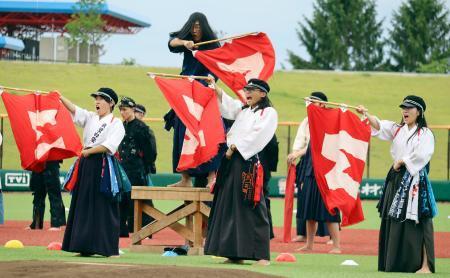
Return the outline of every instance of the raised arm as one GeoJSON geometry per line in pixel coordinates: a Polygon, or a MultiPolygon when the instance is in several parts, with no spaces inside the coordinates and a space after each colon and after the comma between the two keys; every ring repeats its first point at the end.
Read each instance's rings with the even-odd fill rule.
{"type": "Polygon", "coordinates": [[[74,115],[76,110],[76,106],[68,99],[61,95],[60,94],[60,99],[64,106],[69,110],[72,115],[74,115]]]}
{"type": "Polygon", "coordinates": [[[371,115],[367,112],[367,110],[363,105],[359,105],[357,110],[356,110],[357,112],[366,116],[371,126],[372,127],[376,130],[380,130],[380,126],[379,122],[375,116],[371,115]]]}
{"type": "Polygon", "coordinates": [[[222,115],[222,117],[230,120],[234,120],[239,112],[242,110],[242,102],[238,100],[232,98],[223,91],[216,83],[213,77],[211,75],[210,78],[208,82],[214,89],[217,96],[220,111],[222,115]]]}

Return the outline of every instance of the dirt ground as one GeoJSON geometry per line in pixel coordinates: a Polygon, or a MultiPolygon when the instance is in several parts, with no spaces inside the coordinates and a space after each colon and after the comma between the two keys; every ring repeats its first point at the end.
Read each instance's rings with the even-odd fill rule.
{"type": "Polygon", "coordinates": [[[40,278],[53,277],[91,277],[95,278],[126,277],[177,277],[222,278],[231,278],[246,277],[250,278],[263,277],[278,277],[276,276],[268,275],[242,270],[220,269],[220,271],[212,268],[198,268],[171,266],[132,265],[128,264],[111,264],[89,263],[75,262],[18,261],[14,262],[0,262],[1,278],[18,277],[36,277],[40,278]]]}
{"type": "MultiPolygon", "coordinates": [[[[50,224],[46,221],[43,230],[27,230],[23,229],[30,223],[26,221],[6,221],[5,225],[0,225],[0,245],[4,245],[8,240],[17,239],[22,241],[25,246],[46,246],[51,242],[62,242],[64,231],[52,232],[47,230],[50,224]]],[[[343,229],[341,232],[341,245],[343,254],[372,255],[376,256],[378,253],[378,230],[369,230],[343,229]]],[[[152,239],[146,239],[141,242],[145,245],[159,245],[170,246],[183,245],[184,241],[180,236],[170,229],[164,229],[154,235],[152,239]]],[[[304,243],[284,243],[282,240],[283,230],[279,227],[274,227],[275,239],[271,240],[270,247],[270,252],[282,252],[299,253],[295,250],[304,245],[304,243]]],[[[450,258],[450,232],[434,232],[435,246],[435,256],[438,258],[450,258]]],[[[316,237],[316,242],[313,253],[326,253],[331,249],[330,245],[325,244],[328,238],[320,238],[316,237]]],[[[129,238],[120,238],[120,248],[129,248],[131,242],[129,238]]],[[[291,235],[295,235],[294,229],[291,235]]]]}

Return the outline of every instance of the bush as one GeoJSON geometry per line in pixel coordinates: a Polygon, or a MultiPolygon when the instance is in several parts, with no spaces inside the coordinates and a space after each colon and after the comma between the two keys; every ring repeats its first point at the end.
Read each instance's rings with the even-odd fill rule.
{"type": "Polygon", "coordinates": [[[439,60],[430,62],[432,63],[426,64],[421,64],[418,69],[417,72],[422,73],[441,73],[445,74],[446,73],[450,73],[450,57],[448,58],[443,59],[439,60]]]}
{"type": "Polygon", "coordinates": [[[123,58],[122,62],[120,63],[123,65],[128,66],[132,66],[136,65],[136,60],[133,58],[123,58]]]}

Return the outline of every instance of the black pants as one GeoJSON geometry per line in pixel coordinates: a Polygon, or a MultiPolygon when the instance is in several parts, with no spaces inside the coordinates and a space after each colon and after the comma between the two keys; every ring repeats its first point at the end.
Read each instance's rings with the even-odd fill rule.
{"type": "Polygon", "coordinates": [[[268,177],[264,177],[264,182],[263,187],[264,197],[267,209],[268,214],[268,218],[270,226],[270,239],[272,239],[275,237],[274,234],[272,218],[271,211],[271,201],[269,198],[270,188],[269,183],[271,176],[272,175],[268,175],[268,177]]]}
{"type": "MultiPolygon", "coordinates": [[[[134,202],[131,198],[131,192],[126,192],[128,193],[122,194],[122,198],[120,202],[120,237],[128,237],[129,233],[133,233],[134,225],[134,202]]],[[[134,186],[142,186],[148,184],[147,175],[143,172],[132,172],[125,169],[130,182],[134,186]]],[[[145,226],[151,223],[154,219],[143,212],[142,217],[142,226],[145,226]]],[[[151,206],[153,206],[152,200],[148,200],[146,203],[151,206]]]]}
{"type": "Polygon", "coordinates": [[[30,226],[31,229],[42,229],[43,225],[45,209],[45,203],[46,195],[48,194],[50,203],[51,227],[58,227],[66,225],[65,210],[61,194],[61,186],[59,178],[59,167],[52,167],[48,166],[43,172],[39,173],[33,172],[31,177],[30,186],[33,192],[34,197],[33,200],[33,213],[32,218],[33,220],[30,226]]]}

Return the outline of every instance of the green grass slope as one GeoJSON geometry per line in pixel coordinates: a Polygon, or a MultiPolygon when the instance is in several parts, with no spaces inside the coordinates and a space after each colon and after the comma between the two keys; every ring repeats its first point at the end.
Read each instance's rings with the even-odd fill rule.
{"type": "MultiPolygon", "coordinates": [[[[311,91],[318,90],[326,92],[331,101],[353,104],[363,104],[374,114],[383,119],[400,120],[400,112],[398,105],[405,96],[411,93],[423,96],[427,103],[426,117],[430,124],[439,125],[450,124],[450,111],[448,107],[450,91],[450,76],[383,74],[324,72],[276,72],[270,81],[271,88],[270,97],[279,114],[279,121],[301,121],[306,113],[302,97],[307,96],[311,91]]],[[[111,87],[122,96],[130,96],[147,107],[149,117],[161,118],[169,109],[168,104],[151,79],[144,74],[148,71],[177,73],[180,69],[93,65],[32,63],[0,61],[0,85],[6,86],[46,90],[56,89],[81,107],[93,110],[93,102],[89,94],[103,86],[111,87]]],[[[172,133],[164,130],[162,122],[149,123],[154,130],[158,141],[158,153],[157,167],[159,172],[171,172],[172,133]]],[[[389,144],[375,139],[371,145],[370,172],[371,177],[383,178],[391,164],[389,152],[389,144]]],[[[432,162],[431,178],[436,179],[445,179],[447,174],[447,140],[448,132],[444,130],[434,130],[436,137],[436,149],[432,162]]],[[[4,120],[5,127],[3,169],[20,169],[19,155],[11,131],[8,120],[4,120]]],[[[285,160],[287,148],[288,127],[280,126],[277,132],[280,143],[280,162],[277,174],[283,175],[286,171],[285,160]]],[[[297,127],[291,127],[291,141],[294,137],[297,127]]],[[[0,105],[0,113],[6,113],[2,103],[0,105]]],[[[70,162],[65,162],[63,168],[68,169],[70,162]]],[[[117,109],[115,114],[119,116],[117,109]]]]}

